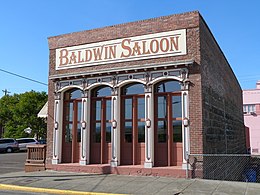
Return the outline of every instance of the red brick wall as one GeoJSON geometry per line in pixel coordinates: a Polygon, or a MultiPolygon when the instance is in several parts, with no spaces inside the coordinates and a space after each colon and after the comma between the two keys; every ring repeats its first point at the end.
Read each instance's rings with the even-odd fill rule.
{"type": "Polygon", "coordinates": [[[238,82],[228,62],[213,36],[202,18],[200,21],[201,61],[201,71],[202,93],[202,99],[203,135],[203,139],[204,143],[203,148],[203,153],[242,153],[246,151],[245,146],[245,133],[242,108],[242,91],[238,82]]]}
{"type": "Polygon", "coordinates": [[[167,16],[140,21],[105,27],[101,28],[57,36],[49,38],[49,46],[51,54],[50,59],[50,76],[58,74],[72,73],[87,72],[93,70],[101,70],[119,67],[128,67],[134,65],[140,65],[152,63],[159,63],[163,62],[183,60],[188,59],[192,59],[199,60],[199,54],[197,48],[197,44],[200,42],[193,36],[199,33],[197,28],[199,24],[199,16],[198,12],[189,12],[187,13],[167,16]],[[174,30],[178,30],[179,29],[187,29],[187,50],[188,54],[184,56],[179,56],[159,58],[128,62],[117,63],[98,65],[94,66],[71,69],[55,71],[55,49],[68,46],[73,46],[109,40],[129,37],[155,33],[174,30]]]}
{"type": "Polygon", "coordinates": [[[54,94],[54,82],[51,80],[49,80],[48,87],[48,113],[47,130],[47,146],[46,159],[46,163],[50,164],[51,162],[53,151],[53,137],[54,119],[54,101],[55,103],[54,94]]]}
{"type": "MultiPolygon", "coordinates": [[[[191,134],[191,145],[192,151],[201,152],[203,144],[202,141],[202,101],[200,67],[196,64],[200,64],[200,55],[199,26],[199,12],[189,12],[187,13],[179,14],[156,18],[140,21],[117,25],[96,29],[79,32],[52,37],[49,38],[50,57],[49,66],[49,76],[70,73],[78,73],[87,72],[93,70],[101,70],[119,67],[130,67],[133,65],[140,65],[152,63],[152,64],[157,63],[184,60],[189,60],[193,59],[196,63],[189,68],[190,76],[189,78],[193,84],[189,93],[190,106],[191,134]],[[187,29],[187,55],[181,56],[168,57],[142,60],[129,62],[107,64],[64,70],[55,70],[55,49],[61,47],[72,46],[109,40],[155,33],[174,30],[178,30],[179,29],[187,29]]],[[[49,108],[48,113],[50,117],[48,119],[48,135],[47,158],[47,163],[51,163],[52,153],[53,125],[54,85],[53,81],[49,79],[49,108]]]]}

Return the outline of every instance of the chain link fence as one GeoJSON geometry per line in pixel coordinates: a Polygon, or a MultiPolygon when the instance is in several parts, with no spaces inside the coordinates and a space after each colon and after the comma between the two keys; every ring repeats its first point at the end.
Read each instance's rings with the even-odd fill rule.
{"type": "Polygon", "coordinates": [[[187,169],[187,178],[197,178],[206,179],[219,180],[236,181],[251,182],[255,182],[260,183],[260,155],[238,154],[190,154],[189,157],[187,169]]]}

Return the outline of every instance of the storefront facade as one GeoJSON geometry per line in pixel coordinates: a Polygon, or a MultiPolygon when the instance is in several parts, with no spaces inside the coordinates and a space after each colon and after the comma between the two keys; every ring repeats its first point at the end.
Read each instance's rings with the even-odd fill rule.
{"type": "MultiPolygon", "coordinates": [[[[186,167],[187,158],[189,153],[202,153],[206,150],[207,136],[206,130],[210,128],[205,122],[207,112],[215,112],[215,110],[205,110],[208,105],[213,103],[205,104],[206,93],[208,88],[214,89],[216,84],[203,83],[203,79],[208,80],[215,76],[221,71],[228,70],[225,74],[231,75],[230,80],[217,86],[223,86],[221,96],[225,99],[223,92],[228,91],[231,86],[237,95],[241,90],[233,73],[216,43],[205,23],[197,11],[182,14],[129,23],[64,35],[49,38],[50,57],[49,90],[49,105],[48,130],[47,164],[51,165],[76,163],[81,166],[100,164],[108,164],[112,167],[139,165],[145,168],[170,166],[186,167]],[[209,76],[204,70],[208,65],[202,63],[204,59],[202,52],[209,39],[221,56],[212,57],[214,67],[215,58],[222,63],[222,70],[212,71],[209,76]],[[204,42],[203,32],[208,40],[204,42]]],[[[239,106],[241,100],[237,96],[233,96],[228,99],[236,98],[235,104],[239,106]]],[[[236,125],[242,127],[243,120],[236,125]]]]}

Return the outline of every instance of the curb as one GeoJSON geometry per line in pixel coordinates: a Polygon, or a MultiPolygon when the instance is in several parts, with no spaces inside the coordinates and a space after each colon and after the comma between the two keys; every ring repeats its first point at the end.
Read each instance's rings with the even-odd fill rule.
{"type": "Polygon", "coordinates": [[[0,190],[20,191],[29,192],[47,193],[58,194],[75,195],[124,195],[122,194],[107,193],[97,192],[85,192],[81,191],[65,190],[55,189],[41,188],[31,187],[27,187],[12,185],[4,184],[0,184],[0,190]]]}

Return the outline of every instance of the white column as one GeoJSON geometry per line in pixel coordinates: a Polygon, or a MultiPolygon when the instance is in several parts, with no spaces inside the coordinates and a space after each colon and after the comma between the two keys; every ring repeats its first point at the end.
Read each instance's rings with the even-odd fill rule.
{"type": "Polygon", "coordinates": [[[61,103],[62,103],[61,99],[61,95],[62,94],[58,93],[56,95],[55,93],[54,110],[54,118],[53,139],[53,151],[52,164],[59,164],[61,161],[61,147],[62,141],[61,143],[62,137],[61,138],[62,133],[62,109],[61,111],[62,106],[61,103]]]}
{"type": "Polygon", "coordinates": [[[81,121],[81,140],[80,157],[80,165],[85,165],[89,164],[89,149],[88,145],[89,141],[88,142],[89,134],[89,125],[88,125],[90,121],[88,119],[88,99],[89,98],[86,97],[82,98],[82,104],[81,121]]]}
{"type": "Polygon", "coordinates": [[[148,86],[145,93],[145,118],[146,122],[145,127],[145,158],[144,167],[147,168],[152,168],[154,165],[154,100],[152,86],[148,86]]]}
{"type": "Polygon", "coordinates": [[[182,94],[182,109],[183,121],[182,125],[183,133],[182,131],[183,143],[183,166],[182,164],[183,169],[187,169],[187,161],[188,155],[190,152],[190,145],[189,128],[189,110],[188,91],[183,91],[182,94]]]}
{"type": "Polygon", "coordinates": [[[111,167],[115,167],[119,165],[120,165],[120,97],[119,90],[116,88],[113,93],[111,103],[111,109],[112,107],[111,114],[111,118],[112,122],[111,129],[111,146],[112,144],[111,151],[112,155],[111,162],[111,167]]]}

